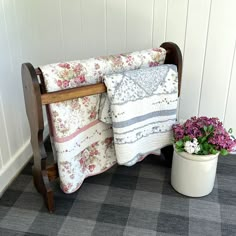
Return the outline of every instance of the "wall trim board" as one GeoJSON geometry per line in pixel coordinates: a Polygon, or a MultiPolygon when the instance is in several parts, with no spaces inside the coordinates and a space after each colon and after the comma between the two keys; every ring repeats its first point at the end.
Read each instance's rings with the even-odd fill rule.
{"type": "Polygon", "coordinates": [[[3,166],[0,172],[0,179],[4,180],[4,182],[1,182],[0,187],[0,198],[4,192],[12,182],[18,175],[30,159],[32,156],[32,151],[30,141],[30,137],[24,144],[15,154],[9,161],[8,163],[3,166]]]}
{"type": "MultiPolygon", "coordinates": [[[[19,174],[26,165],[31,158],[32,158],[32,154],[33,154],[30,141],[30,137],[29,137],[22,147],[21,147],[9,161],[6,165],[2,166],[2,168],[0,171],[0,179],[5,181],[0,183],[0,198],[14,180],[19,174]]],[[[49,128],[47,122],[46,122],[44,130],[44,141],[48,136],[49,132],[49,128]]]]}

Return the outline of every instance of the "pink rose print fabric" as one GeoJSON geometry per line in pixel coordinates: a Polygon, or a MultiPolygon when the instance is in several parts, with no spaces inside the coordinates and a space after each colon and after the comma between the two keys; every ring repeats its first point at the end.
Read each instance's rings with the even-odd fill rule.
{"type": "MultiPolygon", "coordinates": [[[[61,187],[65,193],[71,193],[77,190],[81,185],[86,177],[98,174],[105,171],[117,163],[116,158],[113,141],[113,133],[111,125],[101,122],[98,118],[99,107],[101,95],[99,94],[56,103],[49,105],[49,113],[51,129],[51,139],[53,143],[55,155],[58,164],[61,187]]],[[[40,67],[43,74],[47,91],[50,92],[93,84],[103,81],[103,77],[110,74],[143,68],[152,67],[164,63],[166,52],[164,48],[157,48],[130,53],[103,57],[93,58],[86,60],[74,61],[47,65],[40,67]]]]}

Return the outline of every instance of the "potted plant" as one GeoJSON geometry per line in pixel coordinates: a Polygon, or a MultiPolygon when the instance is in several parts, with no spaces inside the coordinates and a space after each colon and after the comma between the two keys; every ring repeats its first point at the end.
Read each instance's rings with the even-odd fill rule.
{"type": "Polygon", "coordinates": [[[236,141],[231,134],[232,132],[232,128],[227,132],[222,123],[218,118],[198,117],[192,117],[184,122],[183,124],[176,124],[173,126],[174,146],[174,151],[171,175],[171,184],[176,191],[185,195],[193,197],[200,197],[209,194],[213,188],[215,180],[218,157],[219,153],[224,156],[230,153],[236,146],[236,141]]]}

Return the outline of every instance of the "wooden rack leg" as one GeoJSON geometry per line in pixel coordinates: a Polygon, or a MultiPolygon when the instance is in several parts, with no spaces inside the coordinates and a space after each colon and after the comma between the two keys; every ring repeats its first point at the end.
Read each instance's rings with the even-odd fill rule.
{"type": "Polygon", "coordinates": [[[40,88],[37,76],[33,67],[30,63],[24,63],[22,66],[22,78],[24,94],[26,110],[27,115],[29,122],[31,133],[31,142],[33,153],[34,159],[33,174],[34,184],[39,193],[41,193],[50,212],[54,212],[54,203],[53,192],[49,182],[50,180],[48,175],[48,171],[46,167],[46,160],[47,156],[45,150],[43,140],[43,135],[44,125],[41,100],[40,92],[40,88]]]}
{"type": "Polygon", "coordinates": [[[170,146],[167,146],[161,149],[161,155],[163,156],[166,166],[171,167],[172,165],[173,154],[174,148],[173,150],[173,145],[168,145],[170,146]]]}

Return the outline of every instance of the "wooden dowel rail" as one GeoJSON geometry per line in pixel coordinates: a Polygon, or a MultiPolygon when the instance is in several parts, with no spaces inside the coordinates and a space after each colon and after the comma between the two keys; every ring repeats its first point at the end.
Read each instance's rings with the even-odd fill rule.
{"type": "Polygon", "coordinates": [[[85,86],[62,90],[54,92],[49,92],[41,95],[41,99],[42,105],[43,105],[70,100],[76,98],[92,95],[99,94],[103,93],[107,91],[106,87],[104,83],[100,83],[96,84],[90,85],[85,86]]]}

